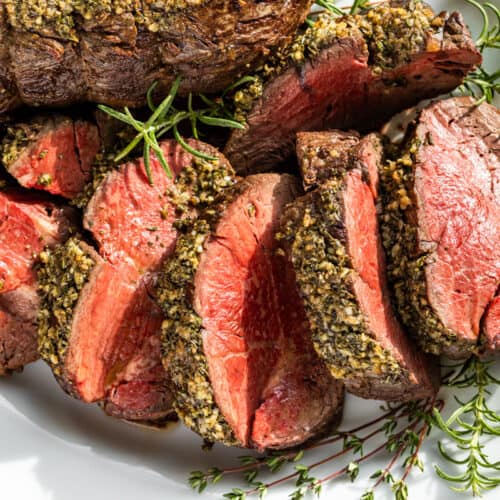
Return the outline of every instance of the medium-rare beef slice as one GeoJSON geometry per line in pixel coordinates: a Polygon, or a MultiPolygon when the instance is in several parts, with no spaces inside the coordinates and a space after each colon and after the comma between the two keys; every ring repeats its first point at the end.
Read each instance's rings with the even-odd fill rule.
{"type": "Polygon", "coordinates": [[[499,144],[500,114],[496,108],[485,103],[476,107],[473,99],[464,97],[445,100],[433,104],[422,112],[401,158],[386,165],[382,175],[384,213],[382,218],[385,248],[391,260],[388,269],[402,321],[415,335],[424,349],[430,352],[456,358],[466,357],[476,349],[482,319],[500,284],[500,233],[499,144]]]}
{"type": "Polygon", "coordinates": [[[118,170],[109,173],[97,189],[86,209],[84,219],[84,227],[91,231],[99,246],[101,254],[111,262],[120,262],[126,259],[133,261],[137,268],[145,271],[158,269],[165,257],[173,251],[177,233],[174,223],[180,209],[200,206],[212,202],[216,195],[234,183],[232,168],[224,157],[212,146],[193,140],[187,141],[192,147],[213,157],[213,161],[201,160],[188,153],[173,139],[162,143],[164,155],[173,171],[174,176],[182,172],[175,185],[167,176],[156,159],[152,159],[153,186],[148,182],[143,160],[127,163],[118,170]],[[197,192],[201,186],[205,186],[205,190],[200,196],[197,192]]]}
{"type": "Polygon", "coordinates": [[[84,101],[94,101],[114,105],[141,106],[146,104],[146,91],[157,80],[163,93],[178,75],[182,77],[181,92],[215,92],[223,89],[251,68],[256,68],[272,49],[289,41],[310,10],[311,0],[251,0],[244,2],[229,0],[172,2],[168,0],[149,2],[126,1],[84,2],[76,0],[48,4],[40,1],[13,0],[0,3],[0,104],[0,114],[22,103],[32,106],[62,106],[84,101]]]}
{"type": "Polygon", "coordinates": [[[39,302],[36,291],[36,277],[35,266],[40,252],[47,246],[51,247],[65,240],[70,235],[73,216],[72,210],[60,207],[43,198],[11,190],[0,191],[0,374],[21,369],[24,365],[37,359],[36,316],[39,302]]]}
{"type": "Polygon", "coordinates": [[[52,194],[59,195],[72,199],[81,192],[85,185],[91,178],[91,172],[92,164],[100,148],[99,136],[97,127],[90,122],[82,121],[59,115],[45,116],[36,117],[28,123],[20,123],[8,128],[7,133],[2,142],[1,159],[3,164],[10,174],[17,179],[22,186],[46,191],[52,194]]]}
{"type": "Polygon", "coordinates": [[[25,365],[38,359],[37,344],[37,334],[36,317],[39,305],[39,300],[36,290],[36,286],[25,284],[9,292],[0,294],[0,376],[8,373],[22,369],[25,365]]]}
{"type": "Polygon", "coordinates": [[[159,308],[151,299],[155,272],[173,250],[177,236],[176,221],[181,212],[193,217],[198,207],[213,202],[225,188],[233,185],[234,179],[230,165],[214,148],[195,141],[189,142],[192,146],[216,157],[213,161],[200,160],[189,155],[174,141],[165,141],[161,146],[175,177],[175,182],[166,175],[156,157],[150,158],[154,185],[150,184],[145,173],[143,159],[128,163],[109,173],[97,189],[85,212],[84,223],[99,245],[100,255],[84,244],[72,242],[47,257],[47,261],[41,272],[42,294],[45,306],[40,326],[40,343],[43,358],[49,363],[62,386],[74,396],[88,402],[101,401],[106,412],[130,420],[162,420],[171,413],[171,399],[160,355],[160,330],[163,317],[159,308]],[[88,268],[82,280],[73,263],[82,251],[88,268]],[[66,312],[61,315],[59,299],[64,302],[66,312]],[[59,293],[58,288],[67,281],[67,290],[59,293]],[[69,295],[75,298],[69,304],[64,297],[69,295]]]}
{"type": "Polygon", "coordinates": [[[106,401],[105,408],[114,416],[131,420],[152,420],[163,418],[171,413],[170,394],[167,389],[159,349],[159,330],[163,319],[160,311],[151,297],[147,279],[140,276],[135,268],[127,263],[113,265],[101,258],[91,247],[76,239],[71,239],[64,245],[42,255],[44,265],[39,272],[40,291],[42,299],[41,312],[39,316],[39,348],[41,356],[51,367],[54,374],[61,385],[68,393],[86,402],[106,401]],[[130,392],[133,386],[140,387],[141,391],[130,392]]]}
{"type": "Polygon", "coordinates": [[[11,292],[23,284],[33,284],[35,273],[33,268],[37,255],[47,246],[53,246],[63,241],[68,237],[71,230],[73,211],[66,207],[60,207],[47,199],[11,190],[0,192],[0,293],[11,292]]]}
{"type": "MultiPolygon", "coordinates": [[[[377,165],[381,160],[381,140],[375,135],[369,135],[353,147],[351,155],[345,154],[346,162],[334,171],[327,162],[323,165],[331,174],[330,179],[322,181],[319,187],[289,205],[282,218],[282,227],[279,238],[296,274],[298,287],[311,325],[312,338],[317,352],[335,377],[344,380],[347,390],[363,397],[390,400],[413,400],[432,396],[437,390],[438,368],[418,350],[406,336],[393,312],[385,275],[385,258],[378,226],[376,205],[377,165]]],[[[305,148],[307,155],[306,165],[319,165],[310,153],[316,149],[320,159],[336,158],[333,144],[340,143],[343,149],[345,137],[342,133],[330,132],[331,137],[310,133],[311,148],[305,148]],[[325,139],[324,147],[319,147],[319,138],[325,139]]],[[[299,155],[307,143],[307,134],[302,134],[299,155]]]]}
{"type": "Polygon", "coordinates": [[[423,99],[449,92],[461,83],[465,75],[481,62],[481,56],[475,47],[459,13],[435,15],[427,5],[421,2],[393,2],[379,4],[360,15],[337,17],[327,14],[323,15],[285,50],[277,53],[248,86],[235,94],[236,116],[247,121],[246,130],[233,131],[224,152],[238,173],[252,173],[271,169],[293,154],[295,133],[299,131],[324,130],[328,128],[370,130],[377,128],[395,113],[413,105],[423,99]]]}
{"type": "Polygon", "coordinates": [[[208,208],[178,240],[175,253],[165,266],[159,283],[158,296],[166,318],[163,328],[163,344],[166,367],[170,376],[175,400],[174,407],[185,424],[209,441],[255,447],[259,449],[290,447],[307,440],[333,422],[341,411],[343,390],[342,385],[332,379],[312,348],[302,305],[293,286],[293,271],[278,253],[274,236],[281,211],[298,193],[298,182],[293,176],[270,174],[250,177],[241,182],[219,206],[208,208]]]}

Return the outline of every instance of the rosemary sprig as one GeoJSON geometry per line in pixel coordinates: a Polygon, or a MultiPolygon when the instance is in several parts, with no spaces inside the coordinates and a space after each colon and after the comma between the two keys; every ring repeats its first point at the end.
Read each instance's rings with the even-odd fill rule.
{"type": "Polygon", "coordinates": [[[179,76],[173,84],[168,95],[157,107],[154,103],[153,96],[157,83],[153,84],[148,91],[147,98],[148,105],[152,113],[148,121],[142,121],[135,118],[127,107],[121,112],[105,105],[99,105],[99,109],[116,119],[135,129],[137,133],[133,140],[114,158],[115,162],[120,162],[129,155],[142,143],[145,169],[149,182],[153,185],[153,180],[151,168],[151,153],[155,154],[167,176],[172,177],[172,173],[164,154],[159,144],[159,140],[168,133],[172,135],[182,148],[194,156],[206,160],[215,160],[215,158],[191,147],[183,138],[179,130],[179,125],[185,121],[189,121],[194,139],[200,138],[198,123],[209,126],[243,129],[244,125],[234,120],[225,106],[224,97],[229,90],[245,83],[245,78],[239,81],[224,92],[220,98],[211,99],[203,95],[198,96],[205,106],[199,109],[193,109],[193,95],[189,94],[187,98],[187,109],[182,110],[174,105],[181,80],[179,76]]]}
{"type": "Polygon", "coordinates": [[[269,489],[288,482],[294,482],[294,487],[288,498],[300,500],[309,492],[319,497],[324,484],[344,476],[354,482],[359,475],[361,465],[372,458],[387,451],[393,456],[386,469],[378,471],[371,477],[377,480],[372,488],[363,495],[364,500],[373,500],[375,489],[384,483],[390,485],[396,500],[406,500],[408,495],[406,480],[413,467],[424,468],[418,456],[420,447],[430,428],[432,409],[437,408],[439,412],[444,405],[441,401],[431,401],[403,404],[393,407],[386,407],[384,414],[368,423],[346,432],[338,433],[329,438],[310,445],[299,451],[274,453],[264,457],[240,456],[241,466],[225,469],[213,467],[206,472],[198,471],[192,472],[189,480],[190,486],[200,492],[204,491],[209,484],[216,484],[226,476],[241,472],[248,489],[236,488],[225,494],[224,498],[232,500],[244,500],[252,496],[263,498],[269,489]],[[342,445],[322,459],[307,465],[303,463],[304,455],[313,449],[329,447],[336,445],[342,445]],[[352,457],[340,468],[321,478],[314,476],[313,471],[324,465],[349,456],[352,457]],[[274,480],[266,482],[258,479],[260,473],[277,474],[287,465],[294,465],[290,471],[274,480]],[[390,470],[402,459],[404,472],[400,479],[395,479],[390,470]],[[373,438],[385,434],[385,441],[366,452],[373,438]],[[363,435],[357,433],[372,429],[363,435]]]}
{"type": "MultiPolygon", "coordinates": [[[[500,91],[500,70],[490,73],[483,66],[466,76],[464,83],[459,87],[458,92],[465,95],[470,95],[476,99],[476,104],[479,105],[485,102],[492,103],[495,97],[500,91]]],[[[490,2],[479,3],[477,0],[464,0],[468,3],[478,9],[482,18],[483,24],[480,34],[476,42],[477,47],[483,53],[488,49],[500,49],[500,10],[497,6],[490,2]],[[492,12],[494,19],[489,19],[492,12]]]]}
{"type": "Polygon", "coordinates": [[[500,436],[500,416],[495,409],[490,408],[488,401],[491,386],[500,384],[499,380],[492,375],[490,369],[493,362],[480,360],[477,356],[473,356],[449,378],[447,384],[451,387],[461,390],[473,388],[476,393],[465,403],[455,396],[459,407],[445,422],[439,412],[434,412],[435,425],[444,432],[454,446],[458,456],[452,456],[443,442],[439,442],[439,449],[442,456],[451,463],[464,469],[462,473],[455,475],[446,472],[440,467],[436,465],[436,472],[440,477],[457,485],[452,489],[462,492],[470,490],[474,496],[479,496],[484,492],[495,488],[500,485],[500,462],[491,462],[484,450],[485,446],[484,439],[493,436],[500,436]]]}

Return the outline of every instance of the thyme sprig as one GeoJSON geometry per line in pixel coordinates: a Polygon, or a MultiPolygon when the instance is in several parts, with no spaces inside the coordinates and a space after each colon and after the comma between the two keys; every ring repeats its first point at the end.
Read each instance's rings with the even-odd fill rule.
{"type": "Polygon", "coordinates": [[[159,140],[168,133],[172,135],[182,148],[194,156],[206,160],[215,160],[215,158],[190,146],[184,139],[179,130],[180,124],[185,121],[189,121],[193,138],[199,139],[200,135],[198,123],[208,126],[224,127],[236,129],[243,129],[244,125],[234,119],[225,106],[224,98],[228,92],[234,88],[247,82],[245,78],[237,82],[226,90],[221,97],[214,99],[209,98],[202,94],[197,96],[205,106],[196,110],[193,105],[193,94],[189,94],[187,98],[187,109],[182,109],[174,105],[181,81],[179,76],[174,82],[168,94],[157,107],[152,97],[157,86],[156,81],[147,92],[147,102],[152,113],[147,121],[142,121],[134,117],[127,106],[122,112],[105,105],[98,105],[99,109],[116,119],[132,127],[137,133],[131,142],[114,158],[114,162],[120,162],[128,156],[142,143],[145,169],[149,182],[153,185],[153,180],[151,168],[151,153],[154,152],[167,176],[172,179],[172,173],[164,154],[159,144],[159,140]]]}
{"type": "Polygon", "coordinates": [[[489,406],[488,398],[491,394],[491,386],[500,384],[500,380],[494,377],[491,372],[492,362],[482,360],[474,355],[454,373],[447,379],[447,385],[459,390],[474,389],[474,394],[469,400],[464,402],[455,396],[459,408],[445,421],[439,412],[434,412],[435,425],[448,437],[448,445],[441,441],[439,447],[441,455],[455,466],[463,468],[463,472],[455,475],[446,472],[440,467],[436,465],[436,472],[440,477],[457,485],[453,489],[460,492],[471,491],[474,496],[479,496],[484,492],[495,488],[500,485],[500,462],[492,462],[488,457],[485,451],[485,440],[492,436],[500,436],[500,416],[497,411],[489,406]],[[455,448],[454,457],[449,450],[450,444],[455,448]]]}
{"type": "Polygon", "coordinates": [[[211,484],[216,484],[226,476],[238,473],[242,474],[248,489],[234,488],[223,496],[230,500],[244,500],[252,496],[263,498],[270,489],[288,482],[294,482],[294,487],[288,498],[300,500],[309,492],[319,497],[325,484],[342,477],[355,481],[359,474],[361,465],[376,456],[386,452],[390,453],[392,457],[387,467],[371,476],[377,481],[363,496],[363,500],[372,500],[376,489],[383,483],[390,485],[396,500],[406,500],[408,495],[406,479],[414,467],[424,469],[418,455],[421,445],[430,430],[431,415],[434,408],[441,412],[444,403],[434,400],[385,407],[385,413],[373,420],[354,429],[336,434],[331,437],[310,445],[299,451],[273,453],[263,457],[246,456],[240,457],[241,466],[224,469],[213,467],[206,472],[198,471],[192,472],[189,480],[190,486],[201,493],[211,484]],[[336,445],[335,451],[318,461],[308,464],[303,463],[306,453],[316,448],[328,449],[336,445]],[[347,459],[343,466],[323,477],[314,476],[313,472],[320,467],[343,458],[347,459]],[[265,482],[259,479],[261,473],[278,474],[287,465],[293,467],[288,472],[274,480],[265,482]],[[403,461],[404,474],[397,480],[391,471],[399,461],[403,461]],[[383,443],[378,445],[371,445],[371,451],[366,450],[377,436],[385,436],[383,443]],[[360,436],[360,431],[368,431],[360,436]]]}

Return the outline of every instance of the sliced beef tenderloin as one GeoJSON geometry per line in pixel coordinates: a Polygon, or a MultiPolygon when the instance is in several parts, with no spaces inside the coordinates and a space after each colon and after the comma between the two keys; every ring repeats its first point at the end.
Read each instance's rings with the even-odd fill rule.
{"type": "Polygon", "coordinates": [[[324,130],[329,128],[371,130],[378,127],[395,113],[415,104],[421,100],[448,92],[458,86],[468,72],[481,62],[481,56],[475,47],[459,13],[435,15],[425,3],[410,1],[394,1],[380,4],[359,15],[340,17],[324,14],[303,34],[299,35],[287,50],[276,53],[265,67],[246,87],[235,94],[237,116],[247,121],[246,129],[233,132],[225,149],[225,153],[238,173],[252,173],[271,169],[293,154],[295,132],[324,130]]]}
{"type": "Polygon", "coordinates": [[[188,426],[209,441],[263,449],[291,447],[305,441],[333,423],[341,411],[343,390],[342,385],[334,380],[314,352],[303,307],[295,289],[293,271],[277,250],[274,233],[278,226],[280,214],[287,203],[294,199],[299,190],[297,179],[287,175],[268,174],[249,177],[242,181],[220,206],[210,208],[194,222],[178,240],[175,253],[166,264],[160,280],[158,296],[166,318],[163,328],[164,362],[170,376],[178,415],[188,426]]]}
{"type": "Polygon", "coordinates": [[[38,359],[37,344],[37,333],[36,318],[39,305],[39,300],[36,290],[36,285],[30,284],[24,284],[9,292],[0,294],[0,376],[8,373],[22,369],[25,365],[38,359]]]}
{"type": "Polygon", "coordinates": [[[11,292],[23,284],[34,282],[34,265],[37,255],[47,246],[54,246],[67,238],[71,229],[72,210],[66,207],[61,207],[44,198],[36,197],[31,194],[8,190],[0,193],[0,293],[11,292]]]}
{"type": "Polygon", "coordinates": [[[9,190],[0,193],[0,375],[21,369],[24,365],[37,359],[36,317],[38,305],[35,264],[41,251],[46,247],[52,247],[66,239],[70,234],[73,216],[72,210],[60,207],[49,201],[31,194],[9,190]]]}
{"type": "Polygon", "coordinates": [[[383,170],[384,244],[390,257],[389,276],[395,290],[395,295],[400,314],[407,327],[416,335],[424,349],[435,354],[444,354],[452,358],[466,357],[476,349],[482,319],[500,284],[500,232],[499,145],[500,113],[496,108],[485,103],[478,107],[471,98],[454,98],[435,103],[423,111],[418,119],[403,156],[396,161],[388,163],[383,170]]]}
{"type": "Polygon", "coordinates": [[[198,160],[186,152],[174,141],[165,141],[162,148],[175,177],[175,182],[166,175],[156,157],[150,159],[154,185],[149,183],[142,160],[129,163],[109,173],[97,189],[85,211],[84,224],[99,245],[99,254],[81,242],[72,241],[57,251],[46,255],[47,262],[40,272],[42,286],[43,308],[40,324],[40,347],[42,356],[51,366],[62,387],[74,396],[88,402],[100,402],[109,414],[130,420],[161,420],[171,414],[171,398],[160,356],[160,334],[162,315],[152,298],[156,270],[173,251],[178,232],[173,225],[182,209],[193,217],[197,207],[212,201],[227,187],[234,183],[232,170],[228,163],[214,148],[195,141],[190,142],[191,146],[214,156],[214,161],[198,160]],[[77,265],[80,254],[88,270],[79,270],[77,265]],[[204,195],[200,194],[200,186],[205,186],[204,195]],[[74,297],[69,303],[67,296],[74,297]],[[64,315],[58,312],[63,307],[64,315]]]}
{"type": "Polygon", "coordinates": [[[406,336],[392,308],[386,277],[385,258],[378,226],[376,205],[377,169],[382,158],[380,138],[373,134],[361,140],[355,135],[352,139],[353,147],[348,155],[346,149],[346,134],[338,132],[330,132],[330,137],[325,133],[302,134],[299,144],[299,158],[305,170],[315,165],[318,169],[317,178],[325,178],[318,187],[289,205],[282,218],[282,227],[279,237],[297,276],[297,283],[310,324],[315,349],[335,377],[344,380],[347,390],[361,397],[401,401],[430,397],[436,392],[439,382],[438,367],[418,350],[406,336]],[[319,172],[323,169],[331,174],[329,179],[319,172]],[[338,163],[338,156],[343,156],[346,161],[342,165],[338,163]]]}
{"type": "Polygon", "coordinates": [[[223,89],[250,68],[257,67],[270,50],[287,42],[308,14],[312,0],[250,0],[245,2],[193,0],[174,2],[163,0],[152,2],[123,1],[119,2],[83,2],[79,0],[70,0],[55,6],[42,3],[35,5],[20,1],[0,4],[0,63],[0,113],[22,103],[32,106],[62,106],[84,101],[94,101],[115,105],[140,106],[146,104],[146,91],[156,80],[163,93],[178,75],[182,77],[181,92],[215,92],[223,89]]]}
{"type": "Polygon", "coordinates": [[[170,395],[165,386],[165,373],[161,364],[159,348],[159,331],[163,317],[150,295],[148,282],[130,263],[112,264],[102,259],[91,247],[80,241],[71,238],[64,246],[43,254],[44,264],[39,273],[42,304],[39,319],[39,349],[42,358],[49,363],[58,381],[68,393],[86,402],[106,401],[105,408],[112,415],[131,420],[151,420],[162,418],[171,413],[170,395]],[[133,386],[142,390],[133,392],[133,386]]]}
{"type": "Polygon", "coordinates": [[[92,164],[100,148],[100,142],[97,127],[90,122],[82,121],[59,115],[36,116],[30,123],[20,123],[8,128],[7,133],[2,142],[2,162],[7,170],[24,187],[42,190],[71,199],[80,193],[91,177],[92,164]]]}

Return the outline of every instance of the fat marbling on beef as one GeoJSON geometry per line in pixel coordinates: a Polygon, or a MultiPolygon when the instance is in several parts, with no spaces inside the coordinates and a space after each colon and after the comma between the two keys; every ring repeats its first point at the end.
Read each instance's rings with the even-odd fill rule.
{"type": "Polygon", "coordinates": [[[288,41],[309,11],[311,0],[248,0],[244,2],[229,0],[158,0],[154,2],[138,2],[134,0],[91,2],[76,0],[49,3],[38,0],[14,0],[0,3],[0,115],[22,103],[31,106],[61,106],[83,101],[90,101],[117,105],[140,106],[146,104],[146,91],[156,80],[162,93],[168,89],[177,75],[182,77],[181,92],[217,92],[235,81],[241,74],[258,65],[270,50],[288,41]]]}
{"type": "Polygon", "coordinates": [[[474,99],[467,97],[446,99],[433,104],[421,112],[400,158],[387,164],[383,171],[383,217],[384,244],[390,258],[389,273],[401,317],[408,329],[414,333],[425,350],[455,358],[466,357],[476,350],[483,323],[487,348],[494,348],[498,334],[498,299],[494,300],[500,285],[500,177],[499,145],[500,113],[495,107],[486,103],[476,106],[474,99]]]}
{"type": "Polygon", "coordinates": [[[325,14],[303,34],[299,35],[287,50],[277,52],[248,85],[235,94],[237,116],[246,121],[246,129],[233,132],[224,151],[238,173],[255,173],[273,168],[292,155],[296,132],[323,130],[330,128],[368,130],[377,128],[395,113],[415,104],[421,100],[451,91],[461,83],[465,75],[481,62],[481,58],[459,13],[435,15],[424,2],[404,1],[394,1],[380,4],[360,14],[341,17],[325,14]]]}
{"type": "Polygon", "coordinates": [[[208,441],[263,449],[285,448],[297,445],[325,430],[337,421],[342,408],[343,385],[332,378],[315,353],[310,339],[309,328],[300,298],[295,290],[293,271],[279,252],[274,237],[282,210],[299,192],[298,180],[290,175],[265,174],[247,177],[217,206],[208,208],[178,240],[175,253],[165,265],[159,286],[158,297],[166,317],[163,329],[165,364],[170,376],[175,399],[175,409],[184,422],[208,441]]]}
{"type": "Polygon", "coordinates": [[[45,285],[40,320],[40,349],[43,359],[50,364],[57,379],[65,390],[86,402],[101,401],[109,414],[132,420],[158,420],[171,413],[171,398],[160,356],[160,330],[163,317],[153,298],[155,274],[164,260],[174,249],[177,233],[174,223],[177,217],[175,198],[188,194],[188,209],[195,203],[190,197],[197,183],[210,183],[213,196],[233,182],[231,166],[214,148],[192,140],[191,146],[217,158],[216,161],[197,161],[174,141],[165,141],[161,146],[175,177],[175,182],[167,177],[156,157],[150,159],[154,184],[149,183],[142,160],[128,163],[109,173],[96,190],[85,211],[84,225],[92,234],[98,245],[99,253],[83,242],[72,238],[65,246],[44,254],[45,264],[39,274],[41,283],[45,285]]]}
{"type": "Polygon", "coordinates": [[[360,140],[359,135],[333,131],[329,132],[299,134],[297,147],[299,159],[307,185],[314,179],[319,180],[318,186],[288,206],[282,218],[279,238],[296,274],[297,286],[305,306],[315,349],[335,377],[345,382],[347,390],[362,397],[399,401],[421,399],[434,395],[439,385],[439,368],[435,362],[421,353],[405,334],[392,308],[386,277],[386,265],[377,218],[376,199],[378,192],[378,167],[382,160],[382,146],[379,137],[373,133],[360,140]]]}
{"type": "Polygon", "coordinates": [[[45,198],[9,189],[0,193],[0,374],[21,369],[24,365],[37,359],[37,346],[36,317],[39,301],[36,290],[37,286],[35,266],[39,253],[46,247],[52,247],[69,237],[73,215],[72,210],[58,206],[45,198]]]}

